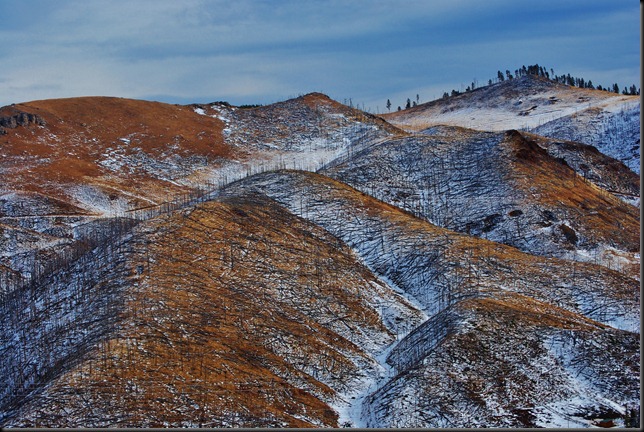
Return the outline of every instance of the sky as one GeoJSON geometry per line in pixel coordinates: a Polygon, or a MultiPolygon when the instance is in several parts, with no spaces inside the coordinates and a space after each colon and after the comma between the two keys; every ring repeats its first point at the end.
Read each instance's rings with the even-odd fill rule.
{"type": "Polygon", "coordinates": [[[601,85],[640,86],[640,5],[633,0],[484,0],[108,0],[0,0],[0,106],[33,100],[81,96],[114,96],[182,104],[226,101],[234,105],[274,103],[314,91],[322,92],[341,102],[350,103],[371,112],[385,112],[387,98],[395,106],[405,104],[407,98],[424,102],[438,98],[446,91],[463,90],[474,81],[483,86],[500,71],[511,70],[537,63],[558,74],[569,73],[601,85]]]}

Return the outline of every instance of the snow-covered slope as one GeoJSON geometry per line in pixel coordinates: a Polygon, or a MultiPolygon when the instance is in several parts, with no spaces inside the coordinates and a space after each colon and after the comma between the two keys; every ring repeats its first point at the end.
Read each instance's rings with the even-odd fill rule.
{"type": "MultiPolygon", "coordinates": [[[[405,135],[403,131],[375,116],[343,105],[320,93],[312,93],[292,99],[265,106],[250,108],[240,108],[220,103],[205,105],[193,105],[195,112],[222,120],[225,124],[223,131],[226,143],[245,156],[240,158],[237,166],[228,166],[227,180],[233,180],[254,173],[283,168],[309,170],[314,171],[333,160],[371,142],[397,135],[405,135]]],[[[212,178],[221,178],[221,171],[219,166],[207,171],[212,178]]]]}
{"type": "Polygon", "coordinates": [[[639,96],[626,96],[604,91],[575,88],[532,75],[528,75],[517,79],[509,80],[483,87],[478,88],[473,91],[419,105],[402,111],[381,115],[385,119],[396,126],[417,131],[436,125],[446,125],[466,127],[479,130],[500,131],[511,129],[523,129],[536,127],[553,120],[575,114],[590,108],[598,108],[610,111],[620,111],[622,106],[631,106],[639,100],[639,96]]]}
{"type": "Polygon", "coordinates": [[[423,104],[398,112],[381,115],[384,119],[403,129],[418,131],[439,125],[458,126],[487,131],[502,131],[511,129],[528,130],[548,137],[585,143],[596,147],[605,154],[622,161],[635,172],[639,174],[640,158],[639,142],[640,130],[640,96],[629,96],[603,91],[575,88],[531,75],[523,77],[498,83],[469,92],[423,104]]]}
{"type": "Polygon", "coordinates": [[[492,299],[477,299],[460,302],[427,322],[397,348],[389,358],[393,364],[401,358],[410,359],[399,373],[367,398],[363,411],[366,427],[464,428],[485,427],[514,428],[550,427],[563,428],[593,427],[606,419],[618,427],[636,421],[639,395],[639,355],[639,335],[602,327],[591,321],[563,313],[555,308],[507,293],[492,299]],[[436,333],[435,327],[446,328],[442,333],[436,333]],[[431,348],[423,351],[423,345],[431,348]]]}
{"type": "Polygon", "coordinates": [[[638,174],[640,173],[640,126],[641,110],[639,97],[637,100],[618,101],[617,103],[584,109],[574,114],[555,119],[530,129],[534,133],[548,137],[566,140],[582,142],[596,147],[602,153],[624,162],[631,170],[638,174]]]}

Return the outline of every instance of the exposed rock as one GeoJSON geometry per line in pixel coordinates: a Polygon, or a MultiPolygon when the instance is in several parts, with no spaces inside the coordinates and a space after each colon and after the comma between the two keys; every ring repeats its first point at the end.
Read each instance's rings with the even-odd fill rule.
{"type": "Polygon", "coordinates": [[[40,115],[23,112],[20,112],[14,115],[8,116],[0,117],[0,127],[3,127],[0,134],[5,134],[6,130],[3,128],[8,128],[13,129],[19,126],[27,127],[30,124],[34,124],[42,126],[46,125],[45,121],[40,115]]]}

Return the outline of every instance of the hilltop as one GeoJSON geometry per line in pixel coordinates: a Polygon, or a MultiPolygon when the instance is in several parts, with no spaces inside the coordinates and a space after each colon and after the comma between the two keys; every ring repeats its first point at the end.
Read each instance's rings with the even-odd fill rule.
{"type": "Polygon", "coordinates": [[[600,90],[576,88],[533,75],[521,77],[478,88],[468,92],[418,105],[401,111],[380,115],[383,119],[405,130],[420,131],[438,125],[457,126],[486,131],[502,131],[511,129],[526,130],[557,139],[576,141],[595,146],[605,154],[623,161],[632,170],[639,174],[639,132],[640,100],[639,96],[617,94],[600,90]],[[613,141],[618,136],[627,143],[613,141]]]}
{"type": "Polygon", "coordinates": [[[527,75],[522,77],[504,81],[446,98],[439,99],[412,107],[404,110],[380,115],[389,122],[408,129],[418,131],[437,125],[461,126],[479,130],[496,131],[536,127],[554,119],[571,115],[588,108],[608,108],[640,100],[637,96],[621,95],[605,91],[576,88],[533,75],[527,75]]]}

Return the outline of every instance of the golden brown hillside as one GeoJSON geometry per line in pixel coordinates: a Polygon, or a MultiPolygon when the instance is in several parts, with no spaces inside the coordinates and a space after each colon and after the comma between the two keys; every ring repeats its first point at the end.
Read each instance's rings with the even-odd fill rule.
{"type": "Polygon", "coordinates": [[[185,164],[183,175],[187,175],[201,164],[221,158],[231,158],[235,155],[223,141],[222,122],[215,118],[198,115],[189,107],[119,98],[99,97],[75,98],[37,101],[4,107],[0,112],[0,117],[11,119],[25,113],[38,116],[36,121],[19,124],[12,128],[5,127],[6,135],[1,135],[3,167],[6,173],[3,189],[33,191],[76,203],[73,191],[75,187],[87,185],[97,188],[111,199],[124,198],[140,205],[148,200],[161,201],[185,189],[154,170],[154,165],[185,164]],[[139,160],[138,166],[126,165],[118,162],[134,156],[139,160]]]}
{"type": "Polygon", "coordinates": [[[336,426],[357,418],[345,413],[365,407],[365,424],[445,426],[462,422],[458,412],[478,412],[480,424],[520,427],[549,421],[539,413],[564,397],[573,398],[562,414],[591,416],[611,406],[632,404],[638,346],[632,328],[639,317],[638,286],[634,280],[600,266],[534,256],[505,245],[440,228],[328,177],[306,172],[282,171],[254,176],[229,186],[218,200],[183,209],[139,224],[133,237],[95,257],[82,268],[97,268],[102,277],[75,271],[53,275],[34,297],[8,303],[20,305],[1,331],[23,328],[4,348],[3,370],[12,370],[14,356],[26,355],[32,365],[12,384],[21,398],[8,408],[4,423],[13,426],[123,427],[146,426],[261,426],[284,427],[336,426]],[[588,357],[583,391],[576,370],[587,363],[564,363],[611,340],[597,362],[588,357]],[[410,419],[419,408],[427,412],[432,400],[438,402],[451,424],[426,415],[422,424],[410,419]],[[444,366],[476,358],[476,370],[468,370],[466,383],[444,366]],[[446,401],[417,377],[426,375],[455,396],[446,401]],[[499,366],[514,378],[491,387],[484,384],[499,366]],[[511,408],[519,396],[527,410],[518,421],[511,408]],[[475,406],[495,403],[499,408],[494,416],[475,406]],[[33,379],[36,383],[33,393],[19,391],[33,379]],[[408,389],[423,398],[409,400],[408,389]],[[398,417],[392,405],[409,414],[398,417]],[[112,300],[99,300],[112,289],[112,300]],[[41,341],[38,346],[29,345],[35,336],[41,341]],[[553,367],[546,373],[540,371],[545,364],[553,367]],[[612,375],[603,371],[611,363],[612,375]]]}
{"type": "Polygon", "coordinates": [[[238,426],[292,427],[337,426],[337,415],[329,406],[352,386],[352,382],[376,367],[370,353],[394,339],[379,316],[378,301],[400,304],[400,321],[418,321],[418,313],[399,296],[384,288],[342,243],[319,228],[295,217],[264,198],[248,197],[204,204],[147,224],[136,241],[137,257],[128,261],[132,276],[123,293],[126,298],[115,332],[96,342],[89,352],[49,383],[47,390],[25,405],[17,415],[17,425],[30,426],[102,427],[108,425],[126,427],[200,426],[207,427],[238,426]],[[80,393],[68,392],[72,388],[81,389],[80,393]]]}
{"type": "MultiPolygon", "coordinates": [[[[511,167],[507,174],[517,186],[521,188],[526,204],[535,199],[548,209],[561,209],[565,218],[575,221],[576,228],[587,241],[602,242],[612,245],[628,252],[639,252],[639,212],[637,208],[622,201],[606,191],[585,180],[566,164],[557,161],[533,140],[527,139],[515,131],[509,131],[502,144],[511,167]]],[[[574,247],[576,240],[572,239],[568,242],[574,247]]]]}

